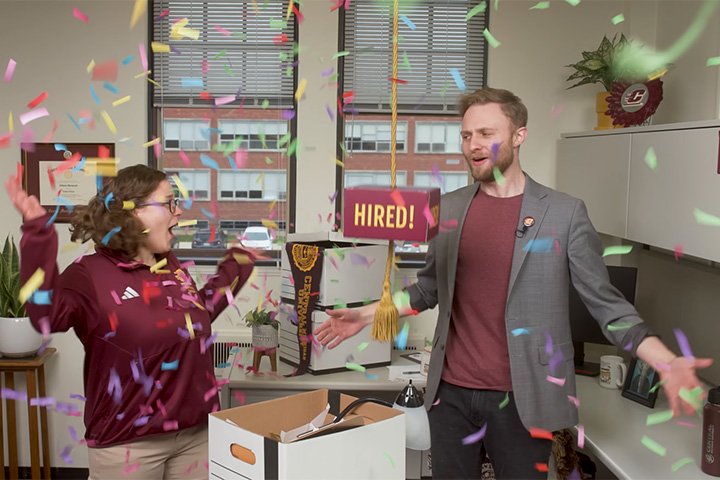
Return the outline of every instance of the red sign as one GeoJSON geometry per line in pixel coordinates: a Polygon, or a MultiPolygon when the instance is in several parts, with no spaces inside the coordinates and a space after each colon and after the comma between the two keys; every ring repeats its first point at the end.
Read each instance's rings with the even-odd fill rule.
{"type": "Polygon", "coordinates": [[[440,190],[436,188],[398,188],[367,186],[345,188],[344,195],[343,224],[345,237],[414,241],[425,242],[437,235],[440,209],[440,190]]]}

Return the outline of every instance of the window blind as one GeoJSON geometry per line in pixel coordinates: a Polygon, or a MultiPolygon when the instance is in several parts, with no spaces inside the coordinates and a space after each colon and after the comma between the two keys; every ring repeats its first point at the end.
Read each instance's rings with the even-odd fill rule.
{"type": "Polygon", "coordinates": [[[270,106],[288,107],[293,104],[294,85],[293,72],[295,27],[295,14],[285,19],[289,0],[155,0],[153,7],[153,41],[170,46],[170,53],[155,52],[153,56],[153,79],[160,85],[155,87],[153,97],[155,106],[202,105],[210,104],[214,100],[200,97],[200,92],[207,92],[212,98],[236,95],[235,104],[258,105],[265,103],[270,106]]]}
{"type": "MultiPolygon", "coordinates": [[[[456,82],[453,69],[465,88],[466,93],[485,86],[486,74],[486,43],[483,32],[487,25],[487,12],[475,15],[466,21],[466,15],[478,4],[476,0],[428,0],[400,6],[398,78],[406,83],[398,84],[398,111],[406,113],[419,112],[455,112],[458,95],[463,92],[456,82]]],[[[350,53],[344,57],[343,86],[345,92],[352,91],[354,96],[353,108],[360,112],[386,112],[390,110],[392,63],[392,26],[390,2],[354,1],[345,13],[344,28],[344,50],[350,53]]]]}

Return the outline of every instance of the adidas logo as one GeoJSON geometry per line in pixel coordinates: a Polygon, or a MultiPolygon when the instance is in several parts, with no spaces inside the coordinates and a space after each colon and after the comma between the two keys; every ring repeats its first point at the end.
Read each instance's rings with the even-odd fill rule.
{"type": "Polygon", "coordinates": [[[139,297],[139,295],[135,290],[128,286],[125,290],[121,298],[123,300],[128,300],[130,299],[139,297]]]}

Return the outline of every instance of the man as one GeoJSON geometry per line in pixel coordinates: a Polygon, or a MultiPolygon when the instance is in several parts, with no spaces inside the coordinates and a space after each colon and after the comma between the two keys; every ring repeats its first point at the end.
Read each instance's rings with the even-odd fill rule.
{"type": "MultiPolygon", "coordinates": [[[[398,306],[401,316],[439,306],[425,400],[430,419],[434,477],[441,478],[479,478],[483,443],[498,478],[546,478],[542,465],[548,462],[552,442],[529,435],[530,428],[558,431],[578,423],[577,407],[568,399],[575,396],[572,342],[568,319],[568,293],[570,280],[610,340],[657,368],[675,415],[680,413],[679,389],[700,386],[694,369],[708,367],[713,360],[678,357],[654,337],[633,308],[611,284],[601,256],[603,248],[582,201],[535,183],[520,167],[519,150],[527,135],[527,110],[519,98],[507,90],[485,88],[460,98],[462,151],[476,183],[442,196],[440,221],[457,220],[457,230],[441,233],[430,242],[425,266],[418,274],[418,281],[406,289],[411,303],[398,306]],[[468,437],[482,440],[462,442],[468,437]]],[[[314,332],[319,342],[332,348],[372,323],[377,303],[358,308],[327,311],[332,316],[314,332]]],[[[684,403],[685,410],[690,414],[693,408],[684,403]]]]}

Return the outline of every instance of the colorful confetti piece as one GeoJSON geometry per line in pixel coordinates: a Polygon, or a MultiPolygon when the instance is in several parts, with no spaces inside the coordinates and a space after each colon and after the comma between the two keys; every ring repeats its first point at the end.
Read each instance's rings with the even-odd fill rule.
{"type": "Polygon", "coordinates": [[[483,35],[490,46],[490,47],[495,48],[499,47],[502,43],[496,39],[490,32],[486,27],[483,32],[483,35]]]}
{"type": "Polygon", "coordinates": [[[615,15],[611,20],[611,22],[614,24],[612,25],[617,25],[620,23],[624,22],[625,19],[623,14],[622,13],[615,15]]]}
{"type": "Polygon", "coordinates": [[[480,13],[484,13],[487,9],[487,5],[485,1],[483,0],[481,3],[471,9],[467,14],[464,19],[467,23],[471,18],[480,13]]]}
{"type": "Polygon", "coordinates": [[[667,452],[667,449],[656,441],[645,435],[640,439],[642,444],[654,453],[660,456],[665,456],[667,452]]]}
{"type": "Polygon", "coordinates": [[[629,254],[632,250],[634,246],[627,246],[623,245],[621,246],[610,246],[605,248],[603,252],[602,257],[613,255],[620,255],[629,254]]]}
{"type": "Polygon", "coordinates": [[[542,10],[547,9],[551,6],[549,1],[541,1],[529,8],[532,10],[534,9],[537,10],[542,10]]]}
{"type": "Polygon", "coordinates": [[[487,427],[486,423],[480,430],[463,438],[462,441],[462,445],[468,445],[479,442],[485,435],[487,427]]]}
{"type": "Polygon", "coordinates": [[[10,58],[6,67],[6,69],[3,77],[5,82],[10,82],[12,79],[16,66],[16,62],[14,59],[10,58]]]}
{"type": "Polygon", "coordinates": [[[705,212],[697,208],[693,212],[695,220],[698,224],[709,226],[720,226],[720,218],[711,214],[705,212]]]}
{"type": "Polygon", "coordinates": [[[644,159],[645,163],[651,170],[655,170],[657,167],[657,157],[653,147],[649,147],[645,155],[644,159]]]}
{"type": "Polygon", "coordinates": [[[667,422],[673,418],[673,414],[672,410],[666,410],[654,413],[648,415],[646,419],[646,426],[656,425],[667,422]]]}

